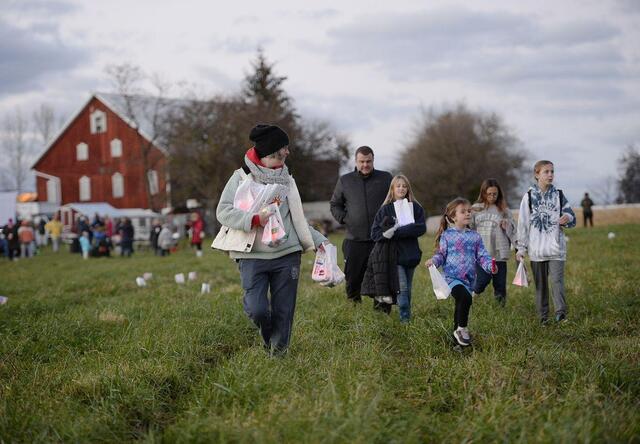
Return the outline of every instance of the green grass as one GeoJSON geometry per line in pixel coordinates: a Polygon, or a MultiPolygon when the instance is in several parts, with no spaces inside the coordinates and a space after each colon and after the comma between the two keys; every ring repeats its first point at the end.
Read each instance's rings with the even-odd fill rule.
{"type": "MultiPolygon", "coordinates": [[[[522,289],[510,285],[507,308],[497,308],[490,291],[474,301],[470,326],[475,338],[474,348],[460,352],[451,347],[452,301],[436,301],[425,268],[416,272],[413,295],[413,320],[409,326],[399,324],[396,308],[390,317],[372,311],[370,300],[354,308],[344,297],[344,286],[327,290],[310,282],[311,254],[303,256],[303,270],[290,353],[284,358],[267,358],[256,333],[242,311],[239,275],[234,263],[221,253],[208,251],[200,261],[186,248],[166,259],[140,251],[130,258],[84,260],[67,252],[55,255],[48,250],[34,259],[0,263],[0,293],[10,298],[0,309],[0,442],[117,442],[139,440],[154,442],[542,442],[640,442],[640,253],[640,225],[615,226],[616,239],[607,240],[608,228],[571,230],[566,275],[570,322],[562,325],[538,326],[532,288],[522,289]],[[173,273],[198,271],[198,282],[179,287],[173,281],[173,273]],[[147,288],[137,288],[134,278],[147,270],[155,273],[147,288]],[[212,283],[212,294],[199,295],[199,286],[203,279],[212,283]]],[[[431,251],[432,238],[424,238],[423,251],[431,251]]],[[[516,268],[510,263],[509,280],[516,268]]]]}

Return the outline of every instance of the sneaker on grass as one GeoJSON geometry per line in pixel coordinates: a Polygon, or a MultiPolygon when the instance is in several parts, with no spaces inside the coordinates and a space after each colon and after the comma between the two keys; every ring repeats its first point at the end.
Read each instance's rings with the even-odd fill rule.
{"type": "Polygon", "coordinates": [[[560,313],[556,315],[555,319],[557,323],[563,323],[568,321],[565,314],[564,313],[560,313]]]}
{"type": "Polygon", "coordinates": [[[453,333],[454,338],[456,342],[462,346],[466,346],[470,345],[470,339],[467,332],[467,336],[466,340],[463,334],[463,329],[459,326],[453,333]]]}

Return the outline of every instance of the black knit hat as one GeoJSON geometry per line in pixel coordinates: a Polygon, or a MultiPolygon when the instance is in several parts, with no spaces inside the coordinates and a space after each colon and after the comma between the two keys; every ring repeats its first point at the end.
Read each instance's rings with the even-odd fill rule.
{"type": "Polygon", "coordinates": [[[279,126],[264,124],[258,124],[250,131],[249,139],[255,144],[255,148],[259,158],[265,157],[275,152],[289,144],[289,138],[285,131],[278,127],[279,126]]]}

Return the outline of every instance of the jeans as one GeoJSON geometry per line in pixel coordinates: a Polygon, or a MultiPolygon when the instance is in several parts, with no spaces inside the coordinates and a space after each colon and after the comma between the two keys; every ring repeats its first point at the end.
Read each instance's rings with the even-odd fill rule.
{"type": "Polygon", "coordinates": [[[245,313],[259,329],[265,346],[275,353],[284,353],[289,346],[296,303],[301,259],[301,253],[297,252],[275,259],[239,259],[239,265],[242,287],[244,291],[243,304],[245,313]],[[267,293],[270,289],[270,299],[267,293]]]}
{"type": "Polygon", "coordinates": [[[498,270],[497,274],[493,275],[484,271],[480,266],[476,265],[476,277],[473,288],[476,294],[481,294],[492,280],[493,281],[494,295],[499,302],[504,303],[506,300],[507,291],[506,290],[507,266],[507,262],[503,261],[497,261],[496,263],[498,270]]]}
{"type": "Polygon", "coordinates": [[[413,275],[416,267],[406,267],[402,265],[398,265],[398,275],[400,292],[397,299],[399,309],[400,319],[401,322],[409,322],[411,315],[411,292],[413,275]]]}

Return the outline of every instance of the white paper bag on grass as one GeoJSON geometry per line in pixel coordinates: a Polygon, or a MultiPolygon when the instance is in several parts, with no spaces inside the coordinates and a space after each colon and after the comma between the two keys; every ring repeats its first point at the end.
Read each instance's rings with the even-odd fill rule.
{"type": "Polygon", "coordinates": [[[430,277],[432,282],[433,290],[437,299],[447,299],[451,293],[451,289],[448,284],[444,278],[434,265],[431,265],[429,268],[430,277]]]}
{"type": "Polygon", "coordinates": [[[197,272],[193,271],[192,271],[188,273],[188,280],[191,281],[195,281],[197,278],[197,272]]]}
{"type": "Polygon", "coordinates": [[[148,280],[152,279],[153,275],[151,272],[145,272],[142,277],[146,280],[148,280]]]}
{"type": "Polygon", "coordinates": [[[210,284],[208,283],[202,283],[201,290],[201,294],[206,294],[210,293],[210,284]]]}
{"type": "Polygon", "coordinates": [[[175,275],[175,282],[178,284],[184,284],[185,282],[185,277],[183,273],[179,273],[175,275]]]}
{"type": "Polygon", "coordinates": [[[136,277],[136,284],[140,287],[144,287],[146,286],[146,282],[144,278],[142,277],[136,277]]]}
{"type": "Polygon", "coordinates": [[[512,283],[517,286],[526,287],[528,287],[528,279],[526,269],[524,262],[525,261],[520,261],[514,279],[512,283]]]}
{"type": "Polygon", "coordinates": [[[8,302],[8,298],[4,296],[0,296],[0,305],[6,304],[8,302]]]}

